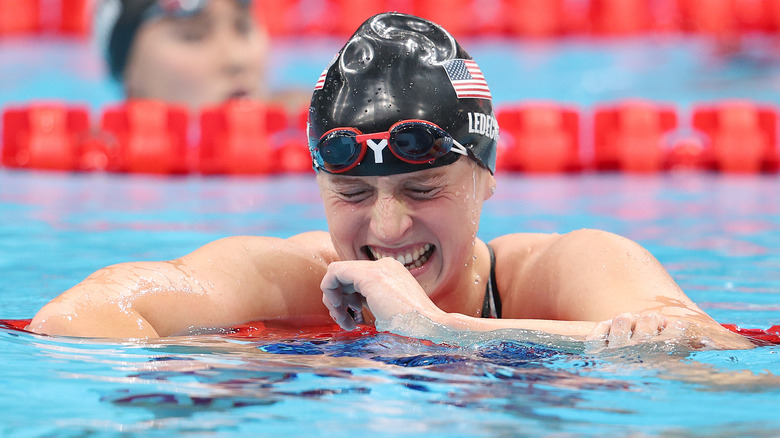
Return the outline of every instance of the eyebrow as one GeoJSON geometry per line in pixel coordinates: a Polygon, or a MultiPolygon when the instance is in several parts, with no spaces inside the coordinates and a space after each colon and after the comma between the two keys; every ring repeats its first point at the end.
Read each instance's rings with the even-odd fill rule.
{"type": "Polygon", "coordinates": [[[163,17],[163,20],[167,22],[184,26],[191,25],[200,25],[208,23],[212,18],[208,12],[204,10],[202,10],[190,15],[179,17],[163,17]]]}
{"type": "Polygon", "coordinates": [[[445,172],[441,171],[433,172],[424,176],[414,176],[404,181],[406,182],[421,183],[432,183],[437,184],[441,182],[446,178],[445,172]]]}
{"type": "MultiPolygon", "coordinates": [[[[411,175],[400,182],[404,183],[418,183],[441,184],[445,177],[445,170],[435,169],[430,169],[433,170],[422,175],[411,175]]],[[[333,175],[331,178],[331,183],[336,186],[345,186],[359,184],[367,184],[364,179],[365,177],[342,175],[333,175]]]]}
{"type": "Polygon", "coordinates": [[[429,184],[434,185],[443,185],[448,183],[447,174],[445,169],[441,168],[434,168],[429,171],[422,174],[413,175],[403,181],[405,183],[429,184]]]}

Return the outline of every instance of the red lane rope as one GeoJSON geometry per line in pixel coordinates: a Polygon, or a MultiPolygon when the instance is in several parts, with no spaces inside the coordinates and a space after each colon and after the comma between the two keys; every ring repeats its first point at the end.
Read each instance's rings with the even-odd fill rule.
{"type": "MultiPolygon", "coordinates": [[[[356,331],[344,331],[336,324],[311,326],[302,328],[269,328],[262,322],[251,322],[253,323],[240,324],[232,327],[227,330],[226,336],[231,338],[248,339],[260,338],[265,339],[293,339],[350,340],[373,335],[377,333],[375,328],[368,326],[360,326],[356,331]]],[[[721,324],[727,329],[750,339],[759,345],[780,345],[780,325],[775,325],[767,329],[749,328],[742,328],[734,324],[721,324]]],[[[16,331],[29,332],[26,328],[30,324],[31,319],[0,319],[0,328],[16,331]]]]}
{"type": "Polygon", "coordinates": [[[774,345],[780,345],[780,325],[775,325],[767,329],[745,328],[741,328],[734,324],[721,324],[726,328],[736,333],[749,338],[755,343],[759,345],[773,344],[774,345]]]}

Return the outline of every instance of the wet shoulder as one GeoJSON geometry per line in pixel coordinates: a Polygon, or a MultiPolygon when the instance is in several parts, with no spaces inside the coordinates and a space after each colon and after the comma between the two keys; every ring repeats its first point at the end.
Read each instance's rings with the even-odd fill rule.
{"type": "Polygon", "coordinates": [[[562,236],[558,234],[536,233],[514,233],[501,236],[490,241],[489,243],[493,248],[496,254],[497,264],[503,262],[510,260],[514,260],[518,264],[522,264],[534,255],[539,253],[545,250],[555,243],[562,236]]]}
{"type": "Polygon", "coordinates": [[[539,264],[543,254],[547,253],[549,248],[559,241],[561,235],[538,233],[518,233],[501,236],[489,242],[494,249],[496,257],[496,279],[503,306],[503,318],[538,318],[546,315],[547,299],[542,292],[548,275],[545,268],[539,264]]]}
{"type": "Polygon", "coordinates": [[[330,233],[323,231],[310,231],[293,236],[287,239],[290,242],[294,244],[299,245],[307,250],[312,252],[326,263],[329,263],[340,260],[331,241],[330,233]]]}

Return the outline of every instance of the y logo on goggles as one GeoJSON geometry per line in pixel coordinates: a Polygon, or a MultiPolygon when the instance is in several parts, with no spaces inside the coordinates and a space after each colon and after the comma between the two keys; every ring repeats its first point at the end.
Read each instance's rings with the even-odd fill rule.
{"type": "Polygon", "coordinates": [[[380,164],[383,163],[383,159],[382,152],[384,148],[388,146],[388,139],[383,139],[378,142],[372,139],[367,139],[366,143],[370,149],[371,148],[374,154],[376,164],[380,164]]]}
{"type": "Polygon", "coordinates": [[[466,156],[468,150],[445,131],[433,123],[422,120],[403,120],[392,125],[388,131],[368,134],[364,134],[354,128],[335,128],[322,135],[314,151],[314,155],[316,166],[330,173],[340,173],[348,171],[358,165],[365,156],[367,148],[371,148],[375,156],[374,161],[378,164],[383,163],[382,151],[388,147],[397,158],[410,164],[420,164],[433,161],[451,151],[466,156]]]}

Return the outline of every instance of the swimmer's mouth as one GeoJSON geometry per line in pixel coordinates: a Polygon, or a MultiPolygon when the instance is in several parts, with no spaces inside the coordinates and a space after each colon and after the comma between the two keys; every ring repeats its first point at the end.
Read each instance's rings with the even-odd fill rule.
{"type": "Polygon", "coordinates": [[[381,258],[388,257],[394,258],[403,264],[407,269],[411,269],[419,267],[426,263],[431,257],[436,247],[428,243],[408,252],[395,255],[392,255],[384,253],[380,250],[367,246],[362,247],[364,252],[370,260],[377,260],[381,258]]]}
{"type": "Polygon", "coordinates": [[[246,98],[249,96],[249,92],[245,90],[237,90],[228,95],[228,100],[237,99],[241,99],[246,98]]]}

